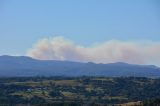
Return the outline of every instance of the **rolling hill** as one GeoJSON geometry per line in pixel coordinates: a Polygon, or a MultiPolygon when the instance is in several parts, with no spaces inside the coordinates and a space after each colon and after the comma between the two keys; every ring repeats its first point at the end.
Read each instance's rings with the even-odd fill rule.
{"type": "Polygon", "coordinates": [[[67,61],[49,60],[37,60],[29,57],[23,56],[11,56],[3,55],[5,56],[0,56],[0,76],[4,77],[23,76],[98,76],[117,77],[121,77],[121,76],[125,77],[129,76],[144,77],[160,77],[160,68],[152,65],[141,65],[129,64],[121,62],[105,64],[98,64],[90,62],[86,63],[74,62],[67,61]]]}

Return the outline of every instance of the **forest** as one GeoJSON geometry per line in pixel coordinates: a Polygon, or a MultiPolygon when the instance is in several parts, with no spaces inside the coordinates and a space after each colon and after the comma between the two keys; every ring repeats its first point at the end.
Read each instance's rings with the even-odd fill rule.
{"type": "Polygon", "coordinates": [[[79,77],[40,77],[36,76],[38,77],[10,77],[0,78],[0,106],[85,106],[140,106],[155,106],[160,105],[160,79],[147,78],[141,77],[85,77],[87,76],[79,77]]]}

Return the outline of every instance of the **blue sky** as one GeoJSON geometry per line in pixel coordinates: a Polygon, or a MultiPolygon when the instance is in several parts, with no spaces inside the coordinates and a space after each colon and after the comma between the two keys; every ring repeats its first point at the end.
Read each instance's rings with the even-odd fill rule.
{"type": "Polygon", "coordinates": [[[159,42],[160,40],[160,0],[1,0],[0,3],[0,55],[8,54],[13,55],[19,54],[21,55],[25,55],[27,50],[31,48],[37,41],[43,38],[53,37],[58,36],[62,36],[80,45],[87,46],[97,42],[104,42],[110,40],[132,41],[143,40],[149,40],[159,42]]]}

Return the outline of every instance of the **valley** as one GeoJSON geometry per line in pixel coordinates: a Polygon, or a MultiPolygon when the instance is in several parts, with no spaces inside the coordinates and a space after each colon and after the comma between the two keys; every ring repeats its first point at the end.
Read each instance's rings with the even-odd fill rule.
{"type": "Polygon", "coordinates": [[[148,103],[147,101],[151,100],[158,99],[160,98],[160,79],[156,79],[140,77],[85,77],[87,76],[79,77],[64,77],[60,76],[58,77],[18,77],[4,78],[0,78],[0,106],[12,105],[13,106],[49,106],[84,106],[82,105],[91,106],[108,106],[113,105],[117,106],[120,105],[131,106],[130,104],[140,106],[146,103],[148,103]]]}

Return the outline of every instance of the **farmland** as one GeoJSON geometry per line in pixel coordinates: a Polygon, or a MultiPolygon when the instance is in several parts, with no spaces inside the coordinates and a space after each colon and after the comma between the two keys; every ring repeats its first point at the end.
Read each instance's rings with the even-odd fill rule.
{"type": "Polygon", "coordinates": [[[54,105],[58,106],[69,105],[79,106],[84,105],[84,104],[89,106],[92,105],[98,106],[115,105],[121,104],[122,105],[137,104],[142,105],[143,102],[148,103],[147,101],[152,100],[159,98],[160,98],[160,79],[143,78],[125,77],[111,77],[113,78],[107,77],[15,77],[13,78],[1,78],[0,81],[0,106],[8,105],[19,106],[17,105],[38,106],[50,106],[54,105]]]}

